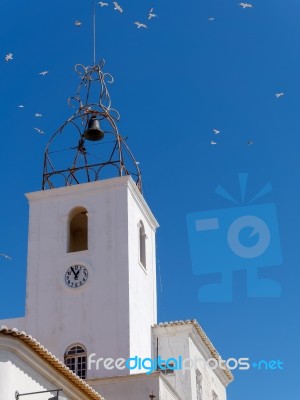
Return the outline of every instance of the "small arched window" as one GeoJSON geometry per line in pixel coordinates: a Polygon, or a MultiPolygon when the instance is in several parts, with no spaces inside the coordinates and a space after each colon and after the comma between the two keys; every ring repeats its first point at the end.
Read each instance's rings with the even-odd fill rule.
{"type": "Polygon", "coordinates": [[[87,365],[87,353],[85,347],[80,344],[72,344],[66,351],[64,357],[64,362],[67,367],[82,379],[86,379],[87,365]]]}
{"type": "Polygon", "coordinates": [[[142,221],[140,221],[138,225],[139,229],[139,261],[146,269],[146,237],[144,225],[142,221]]]}
{"type": "Polygon", "coordinates": [[[88,248],[88,221],[87,210],[82,207],[77,207],[73,209],[69,215],[68,238],[68,252],[75,252],[89,249],[88,248]]]}

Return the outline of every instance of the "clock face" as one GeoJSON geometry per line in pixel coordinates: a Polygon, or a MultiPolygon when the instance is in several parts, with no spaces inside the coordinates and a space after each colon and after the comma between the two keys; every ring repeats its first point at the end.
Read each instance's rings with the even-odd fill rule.
{"type": "Polygon", "coordinates": [[[72,288],[76,288],[80,287],[84,285],[88,278],[88,272],[87,268],[81,265],[74,265],[70,267],[69,267],[65,274],[65,282],[68,286],[72,288]]]}

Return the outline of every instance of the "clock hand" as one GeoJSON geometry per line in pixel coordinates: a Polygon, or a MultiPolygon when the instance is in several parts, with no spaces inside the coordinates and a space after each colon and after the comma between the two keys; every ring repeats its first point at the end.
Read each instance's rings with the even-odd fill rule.
{"type": "Polygon", "coordinates": [[[75,271],[72,266],[71,269],[74,275],[74,279],[77,280],[78,280],[78,275],[80,271],[79,269],[76,273],[75,271]]]}
{"type": "Polygon", "coordinates": [[[73,273],[75,274],[75,280],[78,280],[78,276],[80,272],[80,270],[78,270],[77,273],[73,273]]]}

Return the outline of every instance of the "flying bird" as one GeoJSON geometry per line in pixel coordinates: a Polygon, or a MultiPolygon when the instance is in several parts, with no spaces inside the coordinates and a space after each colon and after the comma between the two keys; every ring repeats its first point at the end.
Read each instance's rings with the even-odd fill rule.
{"type": "Polygon", "coordinates": [[[215,129],[213,129],[213,133],[215,134],[219,134],[221,132],[219,130],[215,129]]]}
{"type": "Polygon", "coordinates": [[[48,72],[48,71],[43,71],[38,74],[44,76],[49,73],[48,72]]]}
{"type": "Polygon", "coordinates": [[[45,134],[45,132],[38,128],[34,128],[34,130],[35,130],[40,134],[45,134]]]}
{"type": "Polygon", "coordinates": [[[139,22],[135,22],[133,23],[137,25],[137,28],[146,28],[148,27],[144,24],[139,22]]]}
{"type": "Polygon", "coordinates": [[[253,8],[253,5],[249,3],[246,3],[242,2],[238,4],[244,9],[247,8],[253,8]]]}
{"type": "Polygon", "coordinates": [[[82,25],[82,22],[77,20],[76,19],[75,24],[78,28],[79,27],[82,25]]]}
{"type": "Polygon", "coordinates": [[[35,113],[35,117],[42,117],[42,114],[38,113],[35,113]]]}
{"type": "Polygon", "coordinates": [[[149,13],[148,16],[148,20],[150,20],[152,18],[157,17],[157,15],[153,13],[149,13]]]}
{"type": "Polygon", "coordinates": [[[18,108],[24,108],[24,105],[18,105],[18,108]]]}
{"type": "Polygon", "coordinates": [[[278,98],[284,95],[284,94],[282,91],[281,93],[277,93],[275,94],[276,98],[278,98]]]}
{"type": "Polygon", "coordinates": [[[121,12],[119,13],[123,13],[123,9],[121,7],[117,2],[113,2],[114,5],[114,7],[115,5],[114,10],[121,12]]]}
{"type": "Polygon", "coordinates": [[[247,145],[253,145],[254,142],[252,140],[248,140],[247,145]]]}
{"type": "Polygon", "coordinates": [[[11,258],[9,255],[2,253],[0,253],[0,257],[1,256],[9,260],[12,260],[12,256],[11,258]]]}
{"type": "Polygon", "coordinates": [[[5,57],[5,61],[7,62],[13,59],[13,54],[12,53],[8,53],[5,57]]]}
{"type": "Polygon", "coordinates": [[[216,142],[211,140],[210,143],[212,145],[216,145],[218,143],[216,142]]]}
{"type": "Polygon", "coordinates": [[[214,21],[215,18],[213,17],[209,17],[208,20],[210,21],[214,21]]]}
{"type": "Polygon", "coordinates": [[[100,2],[97,3],[102,7],[105,6],[108,6],[108,3],[100,1],[100,2]]]}
{"type": "Polygon", "coordinates": [[[153,18],[158,16],[153,12],[154,10],[155,9],[151,8],[148,14],[148,20],[152,19],[153,18]]]}

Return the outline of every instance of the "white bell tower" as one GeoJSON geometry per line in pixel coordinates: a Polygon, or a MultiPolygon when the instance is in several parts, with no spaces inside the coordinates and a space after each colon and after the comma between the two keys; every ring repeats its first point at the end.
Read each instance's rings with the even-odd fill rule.
{"type": "MultiPolygon", "coordinates": [[[[151,326],[156,323],[156,292],[155,231],[158,225],[150,210],[131,177],[127,176],[102,181],[43,191],[28,194],[30,209],[26,315],[25,329],[42,343],[55,355],[62,358],[68,346],[79,343],[85,347],[88,354],[96,353],[96,358],[128,358],[137,355],[144,357],[151,357],[151,326]]],[[[115,374],[121,371],[105,370],[100,369],[95,376],[105,376],[115,374]]],[[[89,373],[89,378],[95,377],[89,373]]]]}
{"type": "Polygon", "coordinates": [[[120,115],[112,107],[105,81],[112,82],[110,75],[102,71],[104,61],[90,68],[78,64],[75,68],[82,80],[75,96],[68,100],[71,105],[77,104],[77,110],[52,136],[45,150],[42,191],[27,194],[30,209],[27,278],[26,316],[10,322],[0,321],[24,330],[38,340],[49,350],[83,378],[92,378],[132,373],[125,369],[121,370],[114,367],[105,368],[100,361],[98,367],[83,373],[86,368],[86,357],[95,353],[95,359],[125,359],[137,356],[144,358],[153,356],[151,328],[157,321],[155,234],[158,224],[142,196],[141,176],[139,167],[127,145],[126,140],[119,133],[116,125],[120,115]],[[74,350],[76,357],[67,358],[74,350]],[[80,356],[79,352],[85,353],[85,358],[80,356]]]}

